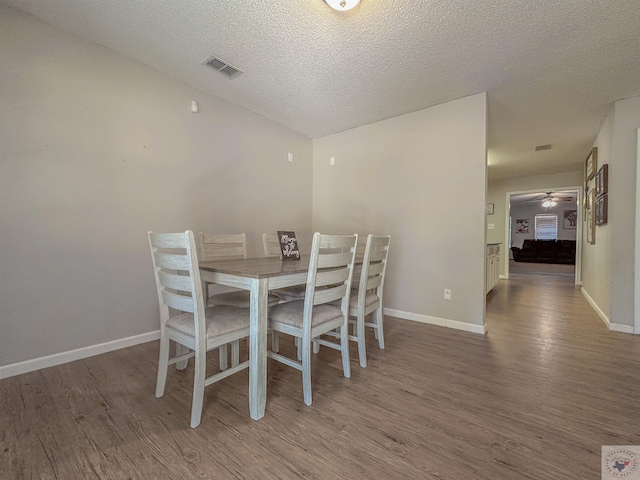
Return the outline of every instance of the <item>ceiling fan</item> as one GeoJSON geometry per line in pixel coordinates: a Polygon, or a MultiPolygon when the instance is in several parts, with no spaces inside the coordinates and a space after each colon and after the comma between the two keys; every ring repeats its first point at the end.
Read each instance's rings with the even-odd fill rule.
{"type": "Polygon", "coordinates": [[[523,203],[542,203],[543,208],[549,208],[557,205],[558,201],[559,202],[575,201],[575,197],[570,195],[552,195],[555,193],[551,191],[544,194],[539,194],[538,196],[531,199],[523,203]]]}

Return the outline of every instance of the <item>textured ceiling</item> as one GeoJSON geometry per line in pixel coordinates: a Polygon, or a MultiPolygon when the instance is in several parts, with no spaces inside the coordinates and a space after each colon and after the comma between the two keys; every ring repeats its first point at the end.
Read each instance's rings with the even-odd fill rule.
{"type": "Polygon", "coordinates": [[[0,0],[65,30],[87,38],[163,72],[204,91],[227,100],[313,138],[323,136],[487,90],[489,103],[489,176],[495,178],[551,173],[580,169],[599,128],[613,101],[640,94],[640,11],[637,0],[538,0],[534,2],[509,0],[465,1],[443,0],[365,0],[348,12],[334,12],[321,0],[183,0],[0,0]],[[217,55],[245,73],[231,80],[200,64],[208,56],[217,55]],[[534,145],[553,144],[552,150],[534,153],[534,145]]]}

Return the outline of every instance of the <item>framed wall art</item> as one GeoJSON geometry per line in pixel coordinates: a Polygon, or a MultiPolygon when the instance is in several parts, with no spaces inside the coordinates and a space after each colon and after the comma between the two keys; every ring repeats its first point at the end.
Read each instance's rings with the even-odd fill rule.
{"type": "Polygon", "coordinates": [[[596,199],[595,204],[595,221],[596,225],[604,225],[608,223],[608,194],[605,193],[596,199]]]}
{"type": "Polygon", "coordinates": [[[595,189],[591,189],[588,194],[587,211],[586,219],[587,235],[587,242],[590,244],[595,244],[595,193],[595,189]]]}
{"type": "Polygon", "coordinates": [[[563,229],[577,229],[577,209],[571,210],[563,210],[563,229]]]}
{"type": "Polygon", "coordinates": [[[608,193],[608,164],[603,164],[596,174],[595,179],[596,198],[597,198],[604,194],[608,193]]]}
{"type": "Polygon", "coordinates": [[[487,203],[486,206],[486,215],[493,215],[494,213],[494,203],[487,203]]]}
{"type": "Polygon", "coordinates": [[[589,155],[585,161],[585,180],[588,181],[592,179],[595,175],[597,170],[597,147],[593,147],[589,155]]]}
{"type": "Polygon", "coordinates": [[[528,234],[529,232],[529,219],[516,219],[516,228],[515,233],[518,234],[528,234]]]}

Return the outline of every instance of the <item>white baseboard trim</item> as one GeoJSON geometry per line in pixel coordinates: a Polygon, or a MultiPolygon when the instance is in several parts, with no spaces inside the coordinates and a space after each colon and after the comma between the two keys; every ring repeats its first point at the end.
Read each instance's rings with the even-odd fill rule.
{"type": "Polygon", "coordinates": [[[150,332],[104,343],[90,346],[33,359],[0,367],[0,379],[8,378],[14,376],[70,362],[139,344],[160,339],[160,330],[150,332]]]}
{"type": "Polygon", "coordinates": [[[499,275],[499,279],[509,279],[509,277],[505,275],[501,274],[499,275]]]}
{"type": "Polygon", "coordinates": [[[626,325],[620,324],[612,323],[605,313],[603,312],[592,298],[587,292],[584,288],[581,288],[581,292],[598,315],[603,321],[609,330],[619,332],[625,333],[629,333],[633,334],[634,330],[633,326],[626,325]]]}
{"type": "Polygon", "coordinates": [[[447,319],[425,315],[385,308],[384,309],[384,314],[390,316],[413,321],[456,329],[484,335],[487,331],[487,325],[478,325],[447,319]]]}

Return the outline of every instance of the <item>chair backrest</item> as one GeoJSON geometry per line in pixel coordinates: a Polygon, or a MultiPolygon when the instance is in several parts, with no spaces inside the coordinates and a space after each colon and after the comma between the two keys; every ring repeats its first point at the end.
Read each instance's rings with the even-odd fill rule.
{"type": "Polygon", "coordinates": [[[204,261],[222,258],[247,258],[246,239],[245,233],[239,234],[212,234],[200,232],[200,248],[199,252],[200,260],[204,261]]]}
{"type": "Polygon", "coordinates": [[[364,304],[366,293],[372,291],[382,298],[390,240],[390,236],[376,236],[368,235],[358,283],[358,300],[364,304]]]}
{"type": "Polygon", "coordinates": [[[323,235],[316,232],[313,237],[304,304],[304,328],[310,327],[310,323],[313,306],[330,302],[341,299],[341,309],[346,318],[348,318],[350,290],[351,286],[357,240],[357,234],[351,235],[323,235]]]}
{"type": "Polygon", "coordinates": [[[170,317],[169,307],[182,312],[194,313],[196,343],[205,337],[205,309],[199,270],[197,254],[193,232],[188,230],[183,233],[148,233],[160,308],[160,319],[163,326],[170,317]]]}
{"type": "Polygon", "coordinates": [[[281,257],[282,253],[280,248],[280,244],[277,235],[264,233],[262,234],[264,257],[281,257]]]}

